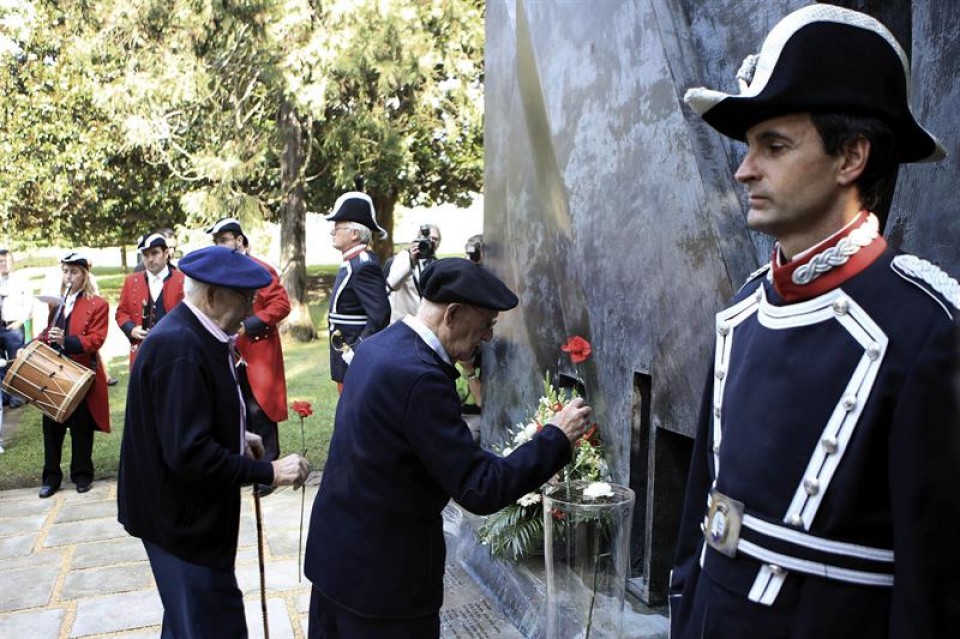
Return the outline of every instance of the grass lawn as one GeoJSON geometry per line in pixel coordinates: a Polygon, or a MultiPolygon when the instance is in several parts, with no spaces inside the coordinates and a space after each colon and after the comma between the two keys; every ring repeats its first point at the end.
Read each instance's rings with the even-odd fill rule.
{"type": "MultiPolygon", "coordinates": [[[[326,330],[320,330],[320,338],[306,344],[284,339],[283,345],[289,403],[296,400],[310,401],[314,414],[304,420],[304,431],[308,458],[313,469],[320,469],[325,463],[337,398],[336,385],[330,380],[326,330]]],[[[25,406],[15,411],[5,411],[4,446],[7,452],[0,456],[0,489],[39,486],[43,460],[43,443],[40,411],[32,406],[25,406]]],[[[119,384],[109,388],[112,434],[96,433],[93,455],[95,470],[95,483],[99,479],[116,478],[123,427],[128,376],[127,356],[113,357],[108,363],[111,372],[119,384]]],[[[311,269],[308,287],[312,295],[309,305],[315,326],[326,327],[324,293],[329,287],[330,273],[335,272],[335,268],[311,269]]],[[[301,452],[302,447],[299,417],[291,411],[290,420],[279,425],[281,453],[301,452]]],[[[111,319],[124,277],[118,271],[100,273],[95,269],[102,295],[111,303],[111,319]]],[[[69,488],[70,437],[68,433],[63,448],[64,487],[69,488]]]]}

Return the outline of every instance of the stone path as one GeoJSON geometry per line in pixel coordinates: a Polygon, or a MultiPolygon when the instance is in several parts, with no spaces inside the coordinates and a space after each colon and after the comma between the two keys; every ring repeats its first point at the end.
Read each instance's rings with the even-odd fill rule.
{"type": "MultiPolygon", "coordinates": [[[[50,499],[39,500],[36,488],[0,491],[0,636],[4,639],[43,639],[102,638],[145,639],[159,637],[162,607],[141,542],[127,535],[116,519],[116,481],[96,481],[92,490],[80,496],[69,483],[50,499]]],[[[310,582],[299,579],[298,552],[301,492],[284,488],[263,500],[268,613],[271,639],[306,638],[310,582]]],[[[453,563],[447,567],[445,605],[440,614],[443,638],[520,639],[520,635],[497,611],[495,606],[462,569],[453,563]]],[[[237,562],[238,581],[244,596],[250,638],[263,637],[259,584],[256,530],[252,498],[247,490],[244,497],[237,562]]],[[[316,486],[306,487],[304,539],[316,486]]]]}

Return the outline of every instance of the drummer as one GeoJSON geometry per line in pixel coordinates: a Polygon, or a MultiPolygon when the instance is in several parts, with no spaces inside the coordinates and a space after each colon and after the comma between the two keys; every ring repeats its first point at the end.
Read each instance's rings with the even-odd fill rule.
{"type": "Polygon", "coordinates": [[[59,423],[47,416],[43,416],[44,462],[39,498],[48,498],[58,490],[62,481],[61,458],[63,441],[68,427],[71,432],[72,457],[70,476],[79,494],[90,490],[94,473],[92,453],[95,430],[110,432],[107,381],[98,352],[107,337],[108,327],[108,303],[97,294],[97,287],[90,274],[90,260],[80,252],[69,252],[60,260],[62,275],[61,304],[51,305],[48,326],[37,338],[65,354],[78,363],[95,371],[95,381],[85,398],[63,423],[59,423]]]}

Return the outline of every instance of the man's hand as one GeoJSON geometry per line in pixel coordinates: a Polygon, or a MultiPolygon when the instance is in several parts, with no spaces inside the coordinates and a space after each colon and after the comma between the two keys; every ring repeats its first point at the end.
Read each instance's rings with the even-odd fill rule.
{"type": "Polygon", "coordinates": [[[131,331],[130,335],[132,339],[139,340],[143,340],[148,335],[149,331],[139,326],[135,326],[131,331]]]}
{"type": "Polygon", "coordinates": [[[562,430],[572,445],[585,431],[591,422],[592,408],[581,398],[577,397],[572,400],[558,413],[547,422],[554,425],[562,430]]]}
{"type": "Polygon", "coordinates": [[[301,487],[305,481],[310,471],[309,464],[305,458],[297,454],[291,454],[283,458],[272,462],[273,467],[274,477],[273,486],[292,485],[296,489],[301,487]]]}
{"type": "Polygon", "coordinates": [[[262,438],[258,435],[249,431],[245,431],[245,449],[244,453],[247,457],[255,459],[260,459],[265,455],[265,450],[263,445],[262,438]]]}
{"type": "Polygon", "coordinates": [[[408,250],[411,259],[411,263],[415,264],[419,258],[420,252],[419,248],[419,244],[420,238],[412,241],[408,250]]]}

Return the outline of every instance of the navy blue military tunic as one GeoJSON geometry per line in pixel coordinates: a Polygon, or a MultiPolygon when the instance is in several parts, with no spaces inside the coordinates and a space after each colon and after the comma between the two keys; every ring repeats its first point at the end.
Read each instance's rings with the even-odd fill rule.
{"type": "Polygon", "coordinates": [[[339,383],[343,381],[347,367],[340,349],[346,346],[354,349],[359,342],[387,326],[390,316],[390,308],[383,272],[375,255],[367,250],[366,245],[359,245],[345,252],[331,293],[328,323],[331,338],[330,351],[330,366],[331,378],[339,383]]]}
{"type": "Polygon", "coordinates": [[[958,637],[960,555],[956,542],[960,527],[960,492],[955,487],[960,467],[960,439],[952,384],[956,338],[954,318],[960,297],[958,284],[924,260],[890,251],[879,237],[859,259],[837,267],[828,286],[813,286],[814,296],[787,302],[770,276],[753,278],[716,319],[716,354],[700,417],[671,586],[673,639],[692,637],[958,637]]]}

